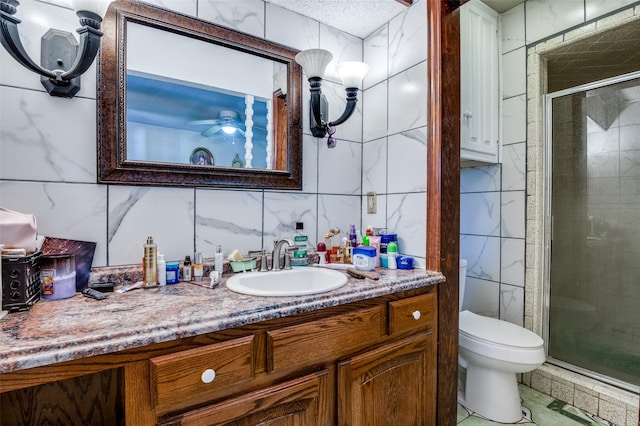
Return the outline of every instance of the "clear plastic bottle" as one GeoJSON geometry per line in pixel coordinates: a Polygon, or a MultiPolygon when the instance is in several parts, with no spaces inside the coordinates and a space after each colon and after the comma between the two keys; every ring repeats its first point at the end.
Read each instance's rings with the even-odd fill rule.
{"type": "Polygon", "coordinates": [[[222,251],[221,246],[219,243],[216,247],[216,251],[214,257],[214,269],[219,272],[219,274],[221,277],[223,273],[224,263],[224,259],[222,251]]]}
{"type": "Polygon", "coordinates": [[[158,270],[158,286],[162,286],[166,285],[167,281],[166,266],[166,260],[165,262],[164,254],[158,254],[157,268],[158,270]]]}

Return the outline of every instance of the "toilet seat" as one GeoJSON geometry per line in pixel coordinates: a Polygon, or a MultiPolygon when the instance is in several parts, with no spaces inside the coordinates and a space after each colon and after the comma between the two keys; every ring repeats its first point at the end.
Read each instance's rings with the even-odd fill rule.
{"type": "Polygon", "coordinates": [[[459,343],[461,347],[479,354],[499,360],[522,363],[542,363],[544,359],[544,341],[536,334],[524,328],[511,323],[493,318],[482,316],[469,311],[461,311],[459,321],[459,343]]]}

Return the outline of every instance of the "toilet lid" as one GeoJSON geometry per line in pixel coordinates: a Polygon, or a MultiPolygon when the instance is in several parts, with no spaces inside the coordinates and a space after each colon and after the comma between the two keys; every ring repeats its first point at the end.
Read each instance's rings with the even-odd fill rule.
{"type": "Polygon", "coordinates": [[[521,348],[538,348],[544,345],[544,341],[538,335],[524,328],[511,323],[493,318],[482,316],[469,311],[461,311],[459,319],[459,331],[472,339],[482,340],[488,343],[521,348]]]}

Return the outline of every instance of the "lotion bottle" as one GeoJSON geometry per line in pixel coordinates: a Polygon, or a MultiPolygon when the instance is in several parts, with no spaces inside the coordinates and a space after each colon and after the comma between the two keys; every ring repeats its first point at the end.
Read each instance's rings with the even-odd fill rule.
{"type": "Polygon", "coordinates": [[[158,274],[158,286],[162,286],[166,285],[166,277],[167,279],[166,270],[166,262],[164,256],[164,254],[158,254],[157,266],[158,274]]]}
{"type": "Polygon", "coordinates": [[[153,241],[153,237],[147,237],[147,242],[144,246],[143,265],[143,288],[154,287],[158,285],[157,254],[157,245],[153,241]]]}
{"type": "Polygon", "coordinates": [[[214,257],[214,269],[219,272],[219,274],[221,277],[223,273],[224,263],[224,259],[222,251],[221,246],[219,243],[216,247],[216,251],[214,257]]]}

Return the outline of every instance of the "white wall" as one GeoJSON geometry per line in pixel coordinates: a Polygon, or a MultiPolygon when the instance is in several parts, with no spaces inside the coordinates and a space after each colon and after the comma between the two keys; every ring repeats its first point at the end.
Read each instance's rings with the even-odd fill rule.
{"type": "MultiPolygon", "coordinates": [[[[421,0],[382,29],[388,35],[383,45],[377,58],[371,74],[381,76],[366,85],[364,95],[353,117],[337,130],[337,148],[327,149],[326,140],[313,139],[308,130],[308,91],[304,90],[303,191],[234,190],[96,185],[96,121],[95,64],[82,78],[82,89],[74,99],[53,98],[44,91],[37,76],[22,67],[0,48],[0,206],[37,215],[39,231],[42,235],[98,242],[93,267],[138,263],[146,237],[151,234],[168,260],[178,260],[195,251],[202,251],[206,257],[212,257],[216,243],[227,253],[234,249],[244,251],[273,247],[273,240],[292,235],[296,221],[302,221],[313,243],[331,227],[348,228],[349,224],[384,226],[398,232],[406,249],[401,251],[418,257],[418,263],[424,264],[424,161],[420,162],[409,186],[400,177],[387,180],[387,162],[390,175],[397,175],[414,156],[414,147],[423,155],[426,137],[424,108],[412,111],[420,115],[417,122],[398,115],[408,100],[395,91],[387,98],[386,87],[417,87],[410,101],[426,107],[424,58],[426,49],[416,50],[416,43],[397,43],[396,36],[421,35],[426,19],[425,0],[421,0]],[[390,145],[390,155],[384,157],[384,171],[380,173],[363,172],[362,122],[364,108],[371,108],[370,116],[393,122],[389,132],[408,148],[400,149],[390,145]],[[374,218],[361,217],[363,182],[375,175],[384,185],[384,201],[378,200],[382,212],[374,218]],[[374,83],[384,87],[384,110],[379,112],[374,83]],[[404,153],[396,162],[395,151],[404,153]],[[408,129],[408,138],[400,135],[408,129]],[[404,21],[414,23],[405,28],[404,21]]],[[[319,47],[331,50],[338,61],[363,59],[363,40],[308,18],[257,0],[232,1],[192,0],[158,0],[153,3],[299,49],[319,47]]],[[[50,27],[73,31],[79,26],[74,11],[44,1],[26,0],[21,2],[18,15],[23,43],[33,58],[40,58],[40,37],[50,27]]],[[[344,91],[337,79],[330,76],[323,84],[323,91],[329,99],[331,118],[336,117],[344,106],[344,91]]],[[[371,156],[366,154],[365,169],[370,170],[371,156]]]]}

